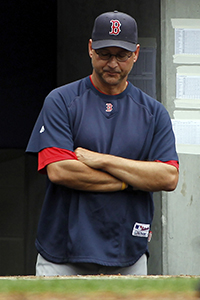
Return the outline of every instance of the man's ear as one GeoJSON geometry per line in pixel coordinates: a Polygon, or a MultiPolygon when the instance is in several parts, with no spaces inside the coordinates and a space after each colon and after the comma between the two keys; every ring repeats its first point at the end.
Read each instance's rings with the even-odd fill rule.
{"type": "Polygon", "coordinates": [[[90,39],[88,45],[88,52],[91,59],[92,57],[92,52],[93,54],[92,47],[92,39],[90,39]]]}
{"type": "Polygon", "coordinates": [[[135,54],[134,59],[134,63],[138,60],[140,48],[140,46],[141,45],[137,44],[137,47],[135,52],[133,53],[135,54]]]}

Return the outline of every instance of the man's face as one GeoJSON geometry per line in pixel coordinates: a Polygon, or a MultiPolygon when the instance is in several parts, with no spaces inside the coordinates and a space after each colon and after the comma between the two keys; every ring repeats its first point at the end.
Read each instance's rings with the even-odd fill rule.
{"type": "MultiPolygon", "coordinates": [[[[128,75],[132,68],[134,63],[137,59],[137,53],[128,51],[124,49],[117,47],[113,47],[103,48],[96,50],[92,49],[92,45],[90,43],[89,48],[89,52],[91,59],[92,57],[93,72],[103,84],[110,85],[119,85],[124,83],[127,79],[128,75]],[[122,61],[126,55],[127,61],[122,61]]],[[[138,51],[139,54],[139,48],[138,51]]]]}

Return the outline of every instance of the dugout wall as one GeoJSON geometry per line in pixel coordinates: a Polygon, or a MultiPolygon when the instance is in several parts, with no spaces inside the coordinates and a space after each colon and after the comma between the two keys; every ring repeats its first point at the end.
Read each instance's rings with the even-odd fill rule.
{"type": "Polygon", "coordinates": [[[57,0],[33,0],[29,1],[21,0],[7,0],[5,1],[0,1],[0,16],[1,38],[0,61],[1,68],[0,75],[0,185],[0,276],[7,275],[13,275],[34,274],[35,249],[34,244],[35,235],[38,218],[43,197],[44,184],[44,178],[36,174],[37,164],[35,157],[25,156],[24,151],[34,124],[43,103],[44,98],[49,91],[56,87],[56,69],[57,33],[57,0]]]}

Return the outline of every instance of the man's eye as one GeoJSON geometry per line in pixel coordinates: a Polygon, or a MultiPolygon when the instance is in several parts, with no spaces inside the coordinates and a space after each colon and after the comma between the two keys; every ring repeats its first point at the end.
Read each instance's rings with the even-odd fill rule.
{"type": "Polygon", "coordinates": [[[105,57],[107,56],[111,56],[110,55],[109,53],[101,53],[103,52],[99,53],[101,55],[105,57]]]}
{"type": "Polygon", "coordinates": [[[118,55],[116,55],[120,58],[123,58],[127,56],[127,54],[125,53],[118,53],[118,55]]]}

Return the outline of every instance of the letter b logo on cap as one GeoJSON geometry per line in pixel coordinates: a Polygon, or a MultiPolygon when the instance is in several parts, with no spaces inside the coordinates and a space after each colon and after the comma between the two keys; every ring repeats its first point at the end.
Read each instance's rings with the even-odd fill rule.
{"type": "Polygon", "coordinates": [[[114,35],[118,35],[121,31],[120,26],[121,28],[121,24],[119,20],[112,20],[110,21],[111,25],[111,32],[110,30],[109,34],[114,35]]]}

